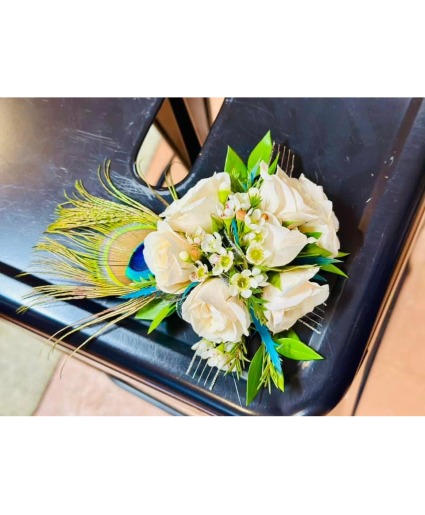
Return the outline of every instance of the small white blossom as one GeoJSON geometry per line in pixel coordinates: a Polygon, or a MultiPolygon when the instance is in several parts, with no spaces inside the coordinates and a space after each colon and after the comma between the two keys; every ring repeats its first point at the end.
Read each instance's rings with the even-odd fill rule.
{"type": "Polygon", "coordinates": [[[241,210],[247,211],[251,208],[251,204],[250,197],[248,193],[235,193],[234,195],[230,195],[228,201],[229,207],[235,211],[235,212],[241,210]]]}
{"type": "Polygon", "coordinates": [[[217,214],[220,218],[225,219],[230,219],[234,217],[235,215],[235,211],[229,206],[227,202],[225,204],[220,206],[217,210],[217,214]]]}
{"type": "Polygon", "coordinates": [[[201,227],[197,227],[195,231],[190,233],[188,231],[185,236],[188,242],[193,245],[201,245],[206,233],[205,232],[201,227]]]}
{"type": "MultiPolygon", "coordinates": [[[[257,280],[253,275],[251,270],[246,269],[241,273],[237,273],[232,276],[230,280],[230,293],[233,297],[239,294],[244,298],[250,298],[252,294],[252,289],[258,288],[259,284],[257,280]]],[[[263,280],[262,275],[261,278],[263,280]]]]}
{"type": "Polygon", "coordinates": [[[194,353],[204,359],[208,359],[207,364],[211,367],[215,367],[221,370],[227,371],[232,366],[234,359],[230,359],[230,355],[228,354],[234,347],[235,343],[231,343],[221,344],[217,346],[213,343],[205,339],[202,339],[191,347],[196,352],[194,353]]]}
{"type": "Polygon", "coordinates": [[[260,196],[260,191],[259,189],[255,187],[251,187],[248,191],[248,194],[251,200],[252,199],[260,196]]]}
{"type": "Polygon", "coordinates": [[[209,271],[207,265],[204,264],[200,261],[196,261],[195,265],[197,265],[196,269],[190,276],[190,280],[193,282],[202,282],[206,280],[209,276],[209,271]]]}
{"type": "Polygon", "coordinates": [[[225,251],[222,246],[222,239],[219,233],[215,232],[217,233],[211,234],[206,234],[203,239],[201,246],[202,251],[208,253],[217,253],[221,254],[225,251]]]}
{"type": "Polygon", "coordinates": [[[268,279],[266,274],[262,274],[261,270],[257,267],[253,267],[252,270],[252,275],[257,282],[259,287],[263,287],[267,285],[268,285],[267,279],[268,279]]]}
{"type": "Polygon", "coordinates": [[[220,275],[230,270],[233,264],[234,259],[234,255],[232,251],[224,251],[224,254],[212,254],[209,259],[210,263],[213,265],[212,274],[215,275],[220,275]]]}
{"type": "Polygon", "coordinates": [[[260,232],[263,228],[266,221],[263,215],[263,212],[259,209],[255,209],[249,211],[245,217],[244,222],[247,227],[252,231],[256,232],[260,232]]]}
{"type": "Polygon", "coordinates": [[[266,231],[267,230],[263,229],[261,231],[255,232],[251,231],[246,234],[242,236],[241,241],[242,239],[242,244],[248,246],[255,243],[259,244],[263,243],[266,237],[266,231]]]}
{"type": "Polygon", "coordinates": [[[246,252],[246,257],[248,262],[255,265],[261,265],[271,254],[271,252],[263,247],[261,244],[251,243],[246,252]]]}

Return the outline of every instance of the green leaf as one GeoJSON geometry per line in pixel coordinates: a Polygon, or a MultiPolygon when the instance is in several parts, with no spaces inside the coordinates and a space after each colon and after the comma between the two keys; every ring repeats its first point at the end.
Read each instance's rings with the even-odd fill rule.
{"type": "Polygon", "coordinates": [[[283,225],[284,227],[292,229],[293,228],[300,224],[300,222],[296,221],[283,221],[283,225]]]}
{"type": "Polygon", "coordinates": [[[274,273],[270,275],[269,279],[269,283],[281,290],[282,289],[281,278],[280,273],[274,273]]]}
{"type": "Polygon", "coordinates": [[[279,390],[284,391],[284,377],[283,373],[278,371],[273,367],[270,370],[270,375],[274,384],[279,390]]]}
{"type": "Polygon", "coordinates": [[[300,341],[302,341],[301,340],[297,334],[293,329],[290,329],[286,331],[286,335],[283,337],[293,339],[300,341]]]}
{"type": "Polygon", "coordinates": [[[223,229],[224,225],[224,221],[222,219],[215,215],[211,215],[212,224],[212,228],[213,232],[219,232],[223,229]]]}
{"type": "Polygon", "coordinates": [[[314,255],[315,256],[300,256],[296,258],[293,262],[294,265],[310,265],[314,266],[321,265],[328,265],[334,263],[340,263],[341,261],[333,258],[314,255]]]}
{"type": "Polygon", "coordinates": [[[319,354],[307,345],[298,339],[292,338],[282,338],[275,341],[280,344],[277,348],[277,352],[283,356],[290,359],[302,361],[319,360],[324,359],[319,354]]]}
{"type": "Polygon", "coordinates": [[[300,269],[308,269],[315,265],[307,264],[305,265],[286,265],[279,270],[282,272],[287,272],[300,269]]]}
{"type": "Polygon", "coordinates": [[[325,264],[320,267],[320,268],[325,271],[332,273],[348,278],[348,275],[344,273],[344,272],[334,265],[332,264],[325,264]]]}
{"type": "Polygon", "coordinates": [[[154,320],[157,315],[167,306],[171,303],[167,300],[159,300],[157,299],[152,301],[138,311],[135,316],[136,319],[145,320],[154,320]]]}
{"type": "Polygon", "coordinates": [[[328,257],[332,255],[333,254],[329,251],[321,247],[315,243],[310,243],[312,244],[307,244],[302,250],[302,251],[299,256],[300,257],[320,256],[324,257],[328,257]]]}
{"type": "Polygon", "coordinates": [[[257,351],[252,360],[249,367],[248,373],[246,393],[246,405],[248,405],[254,400],[257,395],[259,391],[260,384],[260,380],[262,375],[263,359],[263,345],[257,351]]]}
{"type": "Polygon", "coordinates": [[[248,169],[252,171],[261,161],[265,161],[268,165],[272,152],[272,147],[273,147],[270,130],[268,131],[261,141],[258,143],[251,153],[248,159],[248,169]]]}
{"type": "Polygon", "coordinates": [[[349,255],[349,253],[343,252],[338,252],[337,257],[344,257],[349,255]]]}
{"type": "Polygon", "coordinates": [[[269,167],[268,173],[271,175],[273,175],[276,171],[277,166],[279,157],[279,153],[278,152],[275,158],[269,167]]]}
{"type": "Polygon", "coordinates": [[[322,233],[320,232],[304,232],[305,236],[310,237],[312,237],[318,240],[321,237],[322,233]]]}
{"type": "Polygon", "coordinates": [[[153,320],[148,330],[148,334],[150,334],[153,330],[157,328],[160,323],[167,317],[176,311],[176,304],[174,303],[170,304],[162,309],[156,316],[153,320]]]}
{"type": "Polygon", "coordinates": [[[225,164],[224,167],[224,171],[236,177],[241,181],[246,181],[247,177],[247,168],[245,164],[238,154],[229,146],[228,147],[225,164]]]}

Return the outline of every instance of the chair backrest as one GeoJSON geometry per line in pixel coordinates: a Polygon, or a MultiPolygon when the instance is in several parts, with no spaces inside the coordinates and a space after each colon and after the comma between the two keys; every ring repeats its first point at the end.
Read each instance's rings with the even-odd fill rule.
{"type": "MultiPolygon", "coordinates": [[[[324,414],[337,404],[352,381],[366,350],[389,284],[398,264],[424,191],[425,135],[425,108],[421,99],[296,99],[244,99],[227,99],[189,175],[177,188],[180,195],[202,178],[222,169],[228,144],[244,156],[269,128],[276,142],[286,143],[298,155],[295,172],[301,172],[322,185],[332,201],[341,225],[340,236],[343,249],[350,253],[345,267],[351,279],[334,281],[320,331],[314,332],[303,326],[300,331],[327,359],[306,364],[286,363],[286,393],[265,393],[248,408],[240,406],[232,377],[220,376],[212,393],[185,374],[191,355],[190,347],[198,338],[187,325],[176,317],[148,336],[144,323],[131,320],[98,338],[85,351],[93,358],[172,393],[181,396],[211,412],[226,414],[324,414]]],[[[45,279],[30,276],[15,278],[29,267],[32,247],[39,239],[45,226],[52,220],[55,207],[78,178],[95,194],[99,190],[95,171],[104,159],[109,158],[123,189],[158,210],[162,209],[136,177],[134,166],[136,153],[161,103],[161,99],[6,99],[0,101],[2,136],[0,143],[0,208],[2,227],[0,234],[0,313],[47,335],[108,304],[95,302],[67,303],[46,308],[33,309],[20,317],[15,313],[22,295],[31,287],[45,279]]],[[[68,343],[75,346],[86,338],[88,334],[75,334],[68,343]]]]}

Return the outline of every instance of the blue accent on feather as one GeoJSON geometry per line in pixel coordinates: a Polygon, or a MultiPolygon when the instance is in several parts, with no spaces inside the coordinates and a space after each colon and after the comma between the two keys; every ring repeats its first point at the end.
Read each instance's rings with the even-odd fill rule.
{"type": "Polygon", "coordinates": [[[128,266],[133,270],[136,271],[143,271],[147,269],[148,268],[144,257],[144,243],[141,243],[135,250],[131,256],[130,259],[128,266]]]}
{"type": "Polygon", "coordinates": [[[143,280],[149,280],[149,278],[153,277],[153,276],[152,272],[148,269],[147,269],[143,271],[136,271],[132,270],[129,266],[126,269],[126,276],[131,280],[135,282],[139,282],[143,280]]]}
{"type": "Polygon", "coordinates": [[[141,243],[135,250],[131,256],[127,267],[125,272],[127,277],[131,280],[135,282],[139,282],[143,280],[147,280],[153,276],[146,263],[144,256],[144,243],[141,243]]]}
{"type": "Polygon", "coordinates": [[[152,287],[147,287],[128,294],[124,295],[118,298],[125,299],[132,299],[147,296],[158,291],[156,287],[154,286],[150,286],[152,287]]]}
{"type": "Polygon", "coordinates": [[[240,247],[238,232],[237,224],[235,219],[233,219],[231,224],[232,226],[234,237],[235,239],[235,243],[240,247]]]}
{"type": "Polygon", "coordinates": [[[253,310],[250,308],[250,314],[253,321],[256,329],[265,345],[267,351],[275,368],[278,372],[282,373],[282,369],[280,359],[276,349],[278,345],[273,339],[269,331],[266,326],[262,325],[260,321],[256,317],[253,310]]]}

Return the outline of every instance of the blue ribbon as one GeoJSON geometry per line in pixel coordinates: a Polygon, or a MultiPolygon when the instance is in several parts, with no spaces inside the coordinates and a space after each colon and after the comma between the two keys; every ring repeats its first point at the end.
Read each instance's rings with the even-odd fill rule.
{"type": "Polygon", "coordinates": [[[272,362],[276,370],[280,373],[282,373],[282,369],[280,360],[279,355],[276,349],[278,345],[273,339],[267,327],[262,324],[256,317],[251,307],[250,314],[253,321],[256,329],[265,345],[267,353],[269,354],[272,362]]]}
{"type": "Polygon", "coordinates": [[[233,231],[235,240],[235,242],[239,248],[240,246],[238,232],[237,224],[235,220],[234,218],[231,223],[233,231]]]}
{"type": "Polygon", "coordinates": [[[177,313],[180,318],[182,317],[181,308],[182,310],[182,305],[190,291],[194,288],[200,283],[198,282],[192,282],[184,291],[179,300],[177,303],[176,308],[177,313]]]}

